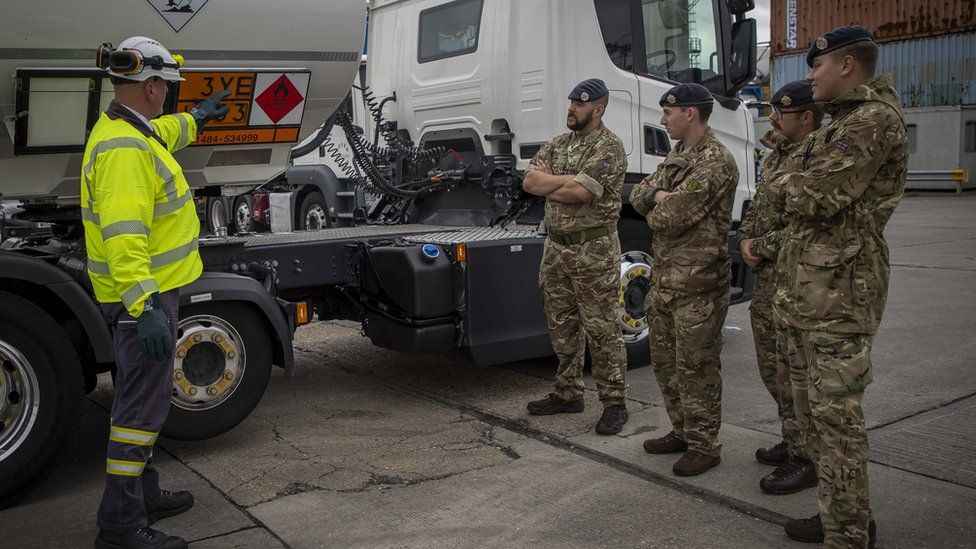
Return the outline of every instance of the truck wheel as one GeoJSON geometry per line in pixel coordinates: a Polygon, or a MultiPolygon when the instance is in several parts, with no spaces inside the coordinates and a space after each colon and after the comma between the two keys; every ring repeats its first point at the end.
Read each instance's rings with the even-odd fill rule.
{"type": "Polygon", "coordinates": [[[0,509],[7,507],[25,495],[46,477],[55,461],[78,426],[83,390],[82,367],[72,344],[58,324],[38,306],[16,295],[0,291],[0,376],[0,509]]]}
{"type": "Polygon", "coordinates": [[[653,260],[648,253],[640,251],[629,251],[621,254],[620,285],[617,318],[623,332],[628,358],[628,369],[642,367],[650,364],[649,328],[646,318],[645,302],[652,286],[650,277],[653,260]]]}
{"type": "Polygon", "coordinates": [[[253,225],[252,212],[249,197],[245,195],[236,197],[234,201],[233,212],[233,222],[235,233],[245,233],[253,231],[253,225]]]}
{"type": "Polygon", "coordinates": [[[222,197],[213,197],[208,199],[207,204],[207,214],[206,216],[208,229],[211,234],[216,234],[218,227],[227,227],[227,211],[222,197]]]}
{"type": "Polygon", "coordinates": [[[248,416],[261,399],[269,382],[272,365],[271,337],[263,320],[247,305],[240,303],[213,303],[182,308],[174,359],[174,388],[171,408],[162,432],[164,436],[180,440],[198,440],[214,437],[230,430],[248,416]]]}
{"type": "Polygon", "coordinates": [[[331,224],[325,199],[321,193],[316,191],[308,194],[303,198],[298,225],[300,230],[318,230],[329,227],[331,224]]]}

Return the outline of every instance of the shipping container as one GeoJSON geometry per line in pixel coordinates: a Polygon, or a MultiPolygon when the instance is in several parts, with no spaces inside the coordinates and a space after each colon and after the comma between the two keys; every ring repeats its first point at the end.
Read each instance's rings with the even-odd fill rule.
{"type": "MultiPolygon", "coordinates": [[[[906,108],[963,105],[976,105],[976,32],[925,39],[886,43],[879,46],[878,74],[891,73],[896,87],[906,108]]],[[[809,71],[805,61],[805,53],[773,58],[771,72],[771,89],[775,89],[790,81],[805,78],[809,71]]]]}
{"type": "Polygon", "coordinates": [[[874,32],[879,43],[976,31],[976,1],[969,0],[771,0],[771,43],[773,57],[806,51],[816,38],[839,26],[853,24],[863,25],[874,32]]]}

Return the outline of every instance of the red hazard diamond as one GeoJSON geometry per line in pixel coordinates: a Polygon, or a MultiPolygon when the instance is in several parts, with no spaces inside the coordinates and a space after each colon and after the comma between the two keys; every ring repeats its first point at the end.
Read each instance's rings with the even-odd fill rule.
{"type": "Polygon", "coordinates": [[[276,80],[263,92],[256,98],[256,102],[266,114],[271,121],[276,124],[305,99],[286,75],[282,75],[276,80]]]}

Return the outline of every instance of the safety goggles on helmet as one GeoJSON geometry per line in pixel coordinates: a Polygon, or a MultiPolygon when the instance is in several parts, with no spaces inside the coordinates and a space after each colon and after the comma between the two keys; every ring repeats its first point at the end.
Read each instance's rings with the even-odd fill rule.
{"type": "MultiPolygon", "coordinates": [[[[110,43],[105,42],[98,48],[96,64],[100,69],[107,70],[111,75],[123,78],[140,76],[148,69],[161,74],[144,75],[147,76],[159,76],[166,80],[180,80],[178,71],[182,67],[184,60],[182,56],[178,54],[172,55],[173,62],[168,61],[161,55],[145,56],[142,52],[136,49],[124,48],[117,49],[110,43]],[[164,69],[173,69],[168,72],[164,69]]],[[[145,78],[128,78],[135,80],[142,80],[145,78]]]]}

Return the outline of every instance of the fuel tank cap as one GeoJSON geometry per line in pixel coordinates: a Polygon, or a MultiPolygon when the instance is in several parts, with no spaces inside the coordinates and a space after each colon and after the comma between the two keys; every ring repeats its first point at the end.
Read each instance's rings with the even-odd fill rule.
{"type": "Polygon", "coordinates": [[[436,245],[430,244],[424,244],[421,248],[422,255],[428,260],[433,260],[440,256],[440,249],[436,245]]]}

